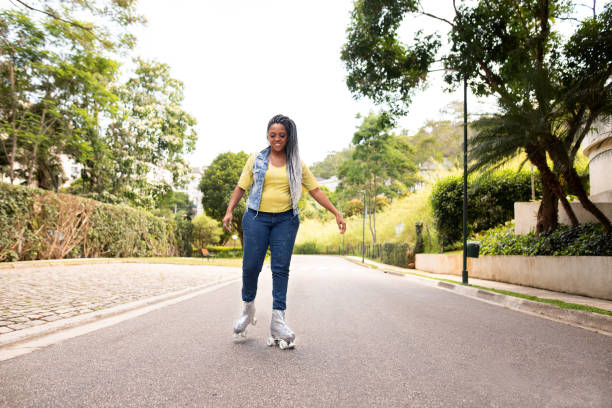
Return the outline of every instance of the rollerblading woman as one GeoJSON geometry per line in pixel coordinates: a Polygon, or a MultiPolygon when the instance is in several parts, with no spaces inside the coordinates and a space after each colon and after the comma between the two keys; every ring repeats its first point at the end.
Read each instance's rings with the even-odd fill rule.
{"type": "Polygon", "coordinates": [[[267,250],[270,249],[270,266],[272,273],[273,288],[272,293],[273,297],[271,331],[272,344],[278,344],[282,349],[294,346],[295,335],[286,325],[284,315],[291,257],[296,236],[299,227],[298,202],[304,187],[318,203],[334,214],[341,234],[345,232],[346,224],[342,216],[320,189],[315,178],[299,156],[296,127],[294,121],[283,115],[276,115],[268,122],[267,133],[268,147],[249,158],[243,169],[240,179],[232,194],[223,222],[223,227],[230,232],[233,218],[232,212],[247,190],[251,190],[246,204],[247,210],[242,218],[243,250],[242,299],[244,303],[243,312],[233,326],[235,337],[244,336],[249,323],[255,324],[254,309],[253,303],[257,292],[258,275],[261,271],[267,250]]]}

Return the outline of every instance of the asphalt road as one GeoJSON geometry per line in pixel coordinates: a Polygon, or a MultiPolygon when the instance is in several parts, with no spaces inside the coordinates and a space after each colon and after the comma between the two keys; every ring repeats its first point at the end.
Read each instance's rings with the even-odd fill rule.
{"type": "Polygon", "coordinates": [[[166,308],[0,363],[0,407],[318,407],[612,407],[612,337],[498,307],[359,266],[335,257],[295,256],[289,286],[287,320],[297,337],[297,349],[284,351],[266,346],[271,306],[271,282],[269,269],[262,272],[257,304],[259,323],[244,341],[235,342],[231,335],[232,324],[240,309],[240,284],[233,284],[166,308]]]}

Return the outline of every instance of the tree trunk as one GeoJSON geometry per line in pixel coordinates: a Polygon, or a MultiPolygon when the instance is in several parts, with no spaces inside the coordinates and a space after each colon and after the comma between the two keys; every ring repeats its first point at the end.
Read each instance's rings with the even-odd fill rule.
{"type": "Polygon", "coordinates": [[[372,194],[370,194],[367,201],[368,201],[368,207],[371,211],[368,211],[368,225],[371,233],[373,244],[376,244],[376,236],[375,229],[373,224],[373,220],[375,223],[375,219],[373,219],[373,216],[375,216],[375,206],[372,202],[372,194]]]}
{"type": "MultiPolygon", "coordinates": [[[[578,222],[577,218],[566,197],[557,178],[548,166],[545,154],[536,147],[531,146],[526,150],[530,161],[534,164],[540,173],[541,181],[542,179],[543,191],[545,186],[560,200],[565,211],[570,219],[573,226],[577,226],[578,222]]],[[[557,213],[556,220],[552,229],[556,228],[558,224],[558,205],[555,205],[557,213]]],[[[551,230],[547,224],[545,230],[551,230]]]]}
{"type": "Polygon", "coordinates": [[[9,79],[11,90],[12,119],[12,126],[13,130],[12,137],[12,144],[10,157],[7,155],[9,162],[9,177],[12,185],[14,181],[14,166],[16,154],[17,142],[17,132],[16,130],[17,112],[15,97],[14,65],[9,61],[9,79]]]}
{"type": "Polygon", "coordinates": [[[608,218],[591,202],[577,173],[571,162],[567,153],[562,144],[556,139],[551,136],[547,141],[549,145],[547,149],[553,161],[555,161],[563,171],[563,174],[567,182],[571,193],[577,196],[580,202],[585,209],[595,216],[595,217],[604,227],[607,233],[612,232],[612,227],[608,218]]]}
{"type": "Polygon", "coordinates": [[[373,207],[373,216],[372,214],[373,220],[373,244],[375,245],[377,241],[376,236],[376,198],[374,198],[373,207]]]}
{"type": "Polygon", "coordinates": [[[549,187],[544,180],[542,175],[542,198],[540,206],[538,210],[535,235],[537,236],[541,233],[546,233],[558,228],[558,198],[549,187]]]}
{"type": "Polygon", "coordinates": [[[16,154],[17,144],[17,135],[15,131],[12,136],[12,142],[11,153],[9,157],[9,173],[10,183],[13,184],[15,178],[14,171],[14,166],[16,154]]]}
{"type": "Polygon", "coordinates": [[[576,195],[584,208],[596,217],[599,222],[603,225],[607,233],[612,232],[612,227],[609,220],[593,202],[589,199],[577,173],[573,167],[566,169],[563,174],[565,175],[570,191],[576,195]]]}
{"type": "Polygon", "coordinates": [[[36,166],[37,157],[38,143],[35,143],[33,148],[33,152],[30,161],[29,169],[28,170],[27,185],[30,186],[32,185],[32,180],[34,172],[34,170],[36,166]]]}

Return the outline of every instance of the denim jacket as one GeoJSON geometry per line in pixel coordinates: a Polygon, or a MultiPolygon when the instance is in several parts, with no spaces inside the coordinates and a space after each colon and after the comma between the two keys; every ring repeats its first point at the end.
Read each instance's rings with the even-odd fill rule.
{"type": "MultiPolygon", "coordinates": [[[[254,159],[252,171],[253,173],[253,184],[251,187],[248,198],[246,203],[248,208],[258,211],[260,207],[265,175],[268,168],[268,160],[271,148],[267,147],[256,155],[254,159]]],[[[293,211],[294,216],[298,214],[297,203],[292,203],[293,211]]]]}

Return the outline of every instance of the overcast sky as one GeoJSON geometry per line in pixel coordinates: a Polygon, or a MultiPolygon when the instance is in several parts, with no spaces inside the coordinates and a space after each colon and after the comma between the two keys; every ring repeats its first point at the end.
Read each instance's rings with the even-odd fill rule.
{"type": "MultiPolygon", "coordinates": [[[[181,0],[141,0],[139,8],[149,22],[145,27],[136,31],[138,44],[134,54],[170,64],[174,78],[183,81],[185,88],[184,109],[196,117],[199,138],[195,152],[187,158],[193,166],[207,165],[221,152],[245,150],[249,154],[267,146],[265,137],[267,121],[275,114],[282,113],[294,119],[297,126],[302,159],[309,165],[324,158],[330,152],[348,147],[359,121],[355,116],[377,108],[366,100],[355,101],[345,85],[346,72],[340,59],[340,50],[344,42],[352,8],[352,0],[265,0],[203,1],[181,0]]],[[[452,94],[443,92],[442,75],[432,76],[430,88],[414,99],[409,115],[400,121],[400,126],[414,132],[428,119],[439,119],[441,110],[451,101],[462,100],[462,89],[452,94]]],[[[404,24],[404,31],[408,33],[418,27],[431,24],[430,28],[443,27],[433,20],[421,18],[404,24]]],[[[469,96],[468,107],[485,109],[474,105],[474,98],[469,96]]],[[[429,5],[427,11],[445,12],[429,5]]]]}

